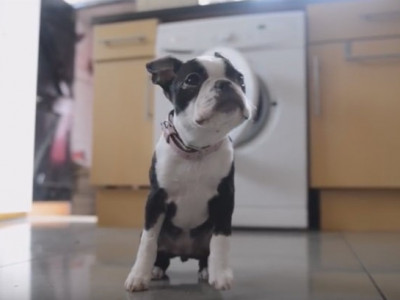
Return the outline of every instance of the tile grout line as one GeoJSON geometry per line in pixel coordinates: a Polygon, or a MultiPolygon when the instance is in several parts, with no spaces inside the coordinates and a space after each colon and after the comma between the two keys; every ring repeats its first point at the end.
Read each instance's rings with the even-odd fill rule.
{"type": "Polygon", "coordinates": [[[33,262],[41,258],[32,258],[30,259],[24,260],[11,263],[2,265],[0,265],[0,270],[4,268],[12,267],[15,266],[24,264],[33,262]]]}
{"type": "Polygon", "coordinates": [[[388,300],[388,299],[383,292],[376,282],[373,277],[367,269],[364,264],[359,257],[356,252],[347,239],[343,233],[343,238],[345,242],[350,249],[352,253],[353,253],[357,260],[360,264],[362,268],[367,275],[370,280],[377,291],[382,298],[384,300],[388,300]]]}
{"type": "MultiPolygon", "coordinates": [[[[57,253],[50,254],[49,256],[43,257],[45,256],[41,257],[40,255],[36,257],[32,257],[29,259],[13,262],[8,264],[0,265],[0,270],[4,268],[12,267],[15,266],[30,263],[39,261],[50,258],[56,257],[60,255],[60,254],[65,257],[66,253],[61,253],[57,252],[57,253]]],[[[69,255],[68,253],[67,255],[69,255]]]]}

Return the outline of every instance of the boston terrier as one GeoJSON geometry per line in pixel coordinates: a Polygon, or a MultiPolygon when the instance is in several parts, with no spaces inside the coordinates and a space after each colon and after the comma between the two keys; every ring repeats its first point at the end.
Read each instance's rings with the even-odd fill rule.
{"type": "Polygon", "coordinates": [[[129,292],[146,290],[151,279],[163,279],[171,258],[180,257],[183,262],[189,259],[197,259],[199,263],[199,278],[207,281],[217,289],[230,289],[233,277],[228,258],[232,214],[234,209],[234,159],[232,143],[228,135],[231,130],[251,117],[251,110],[245,96],[244,76],[236,69],[230,61],[218,53],[213,56],[203,56],[184,62],[172,57],[167,57],[155,60],[146,65],[154,84],[161,86],[165,95],[173,105],[173,109],[162,124],[163,133],[156,147],[153,157],[150,172],[151,187],[145,210],[145,221],[135,262],[125,282],[125,287],[129,292]]]}

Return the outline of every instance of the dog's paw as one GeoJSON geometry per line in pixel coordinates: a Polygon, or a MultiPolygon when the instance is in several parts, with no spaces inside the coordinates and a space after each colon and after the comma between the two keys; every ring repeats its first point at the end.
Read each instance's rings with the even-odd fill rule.
{"type": "Polygon", "coordinates": [[[166,275],[165,276],[165,272],[160,268],[156,266],[154,266],[152,272],[152,280],[159,280],[164,279],[166,275]]]}
{"type": "Polygon", "coordinates": [[[146,276],[146,275],[131,271],[128,276],[125,282],[125,289],[130,292],[142,291],[148,289],[149,281],[150,283],[150,276],[146,276]]]}
{"type": "Polygon", "coordinates": [[[198,272],[198,279],[201,280],[207,281],[209,276],[208,271],[208,269],[207,268],[203,268],[202,270],[198,272]]]}
{"type": "Polygon", "coordinates": [[[231,288],[232,287],[233,277],[233,273],[231,269],[227,268],[227,269],[215,271],[216,272],[210,272],[209,277],[209,284],[213,286],[215,288],[219,290],[227,290],[231,288]]]}

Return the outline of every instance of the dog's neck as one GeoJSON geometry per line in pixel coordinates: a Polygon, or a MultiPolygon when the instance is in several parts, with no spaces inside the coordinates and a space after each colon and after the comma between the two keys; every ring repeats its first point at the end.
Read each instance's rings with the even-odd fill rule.
{"type": "Polygon", "coordinates": [[[214,152],[218,150],[225,140],[223,139],[214,144],[206,146],[200,148],[195,146],[195,147],[185,143],[182,139],[174,125],[173,120],[173,110],[169,115],[167,121],[161,123],[163,134],[166,141],[178,155],[186,159],[191,160],[197,160],[201,159],[209,154],[214,152]]]}
{"type": "Polygon", "coordinates": [[[196,124],[191,122],[187,122],[184,118],[180,118],[175,116],[172,120],[174,126],[178,134],[186,146],[199,150],[207,147],[212,146],[228,138],[227,134],[220,132],[218,132],[214,129],[203,128],[196,124]]]}

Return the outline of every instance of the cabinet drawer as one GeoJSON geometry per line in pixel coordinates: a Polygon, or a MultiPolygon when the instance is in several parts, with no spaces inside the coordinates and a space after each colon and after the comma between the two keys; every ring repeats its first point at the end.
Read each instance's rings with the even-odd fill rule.
{"type": "Polygon", "coordinates": [[[150,19],[150,20],[126,22],[94,26],[94,59],[98,61],[101,60],[120,59],[138,57],[150,57],[154,55],[155,51],[155,42],[157,23],[157,19],[150,19]]]}
{"type": "Polygon", "coordinates": [[[310,130],[311,186],[318,188],[360,187],[391,188],[400,188],[400,142],[398,130],[400,126],[400,38],[396,39],[380,40],[345,43],[334,43],[309,46],[310,55],[309,59],[310,65],[310,130]]]}
{"type": "Polygon", "coordinates": [[[310,42],[330,41],[359,38],[396,35],[400,35],[400,1],[396,0],[364,0],[362,1],[315,4],[309,5],[307,9],[308,15],[308,22],[309,38],[310,42]]]}
{"type": "Polygon", "coordinates": [[[99,189],[96,193],[96,212],[98,219],[98,225],[106,227],[127,227],[142,228],[144,224],[144,215],[145,205],[149,191],[146,189],[142,190],[120,189],[99,189]]]}

